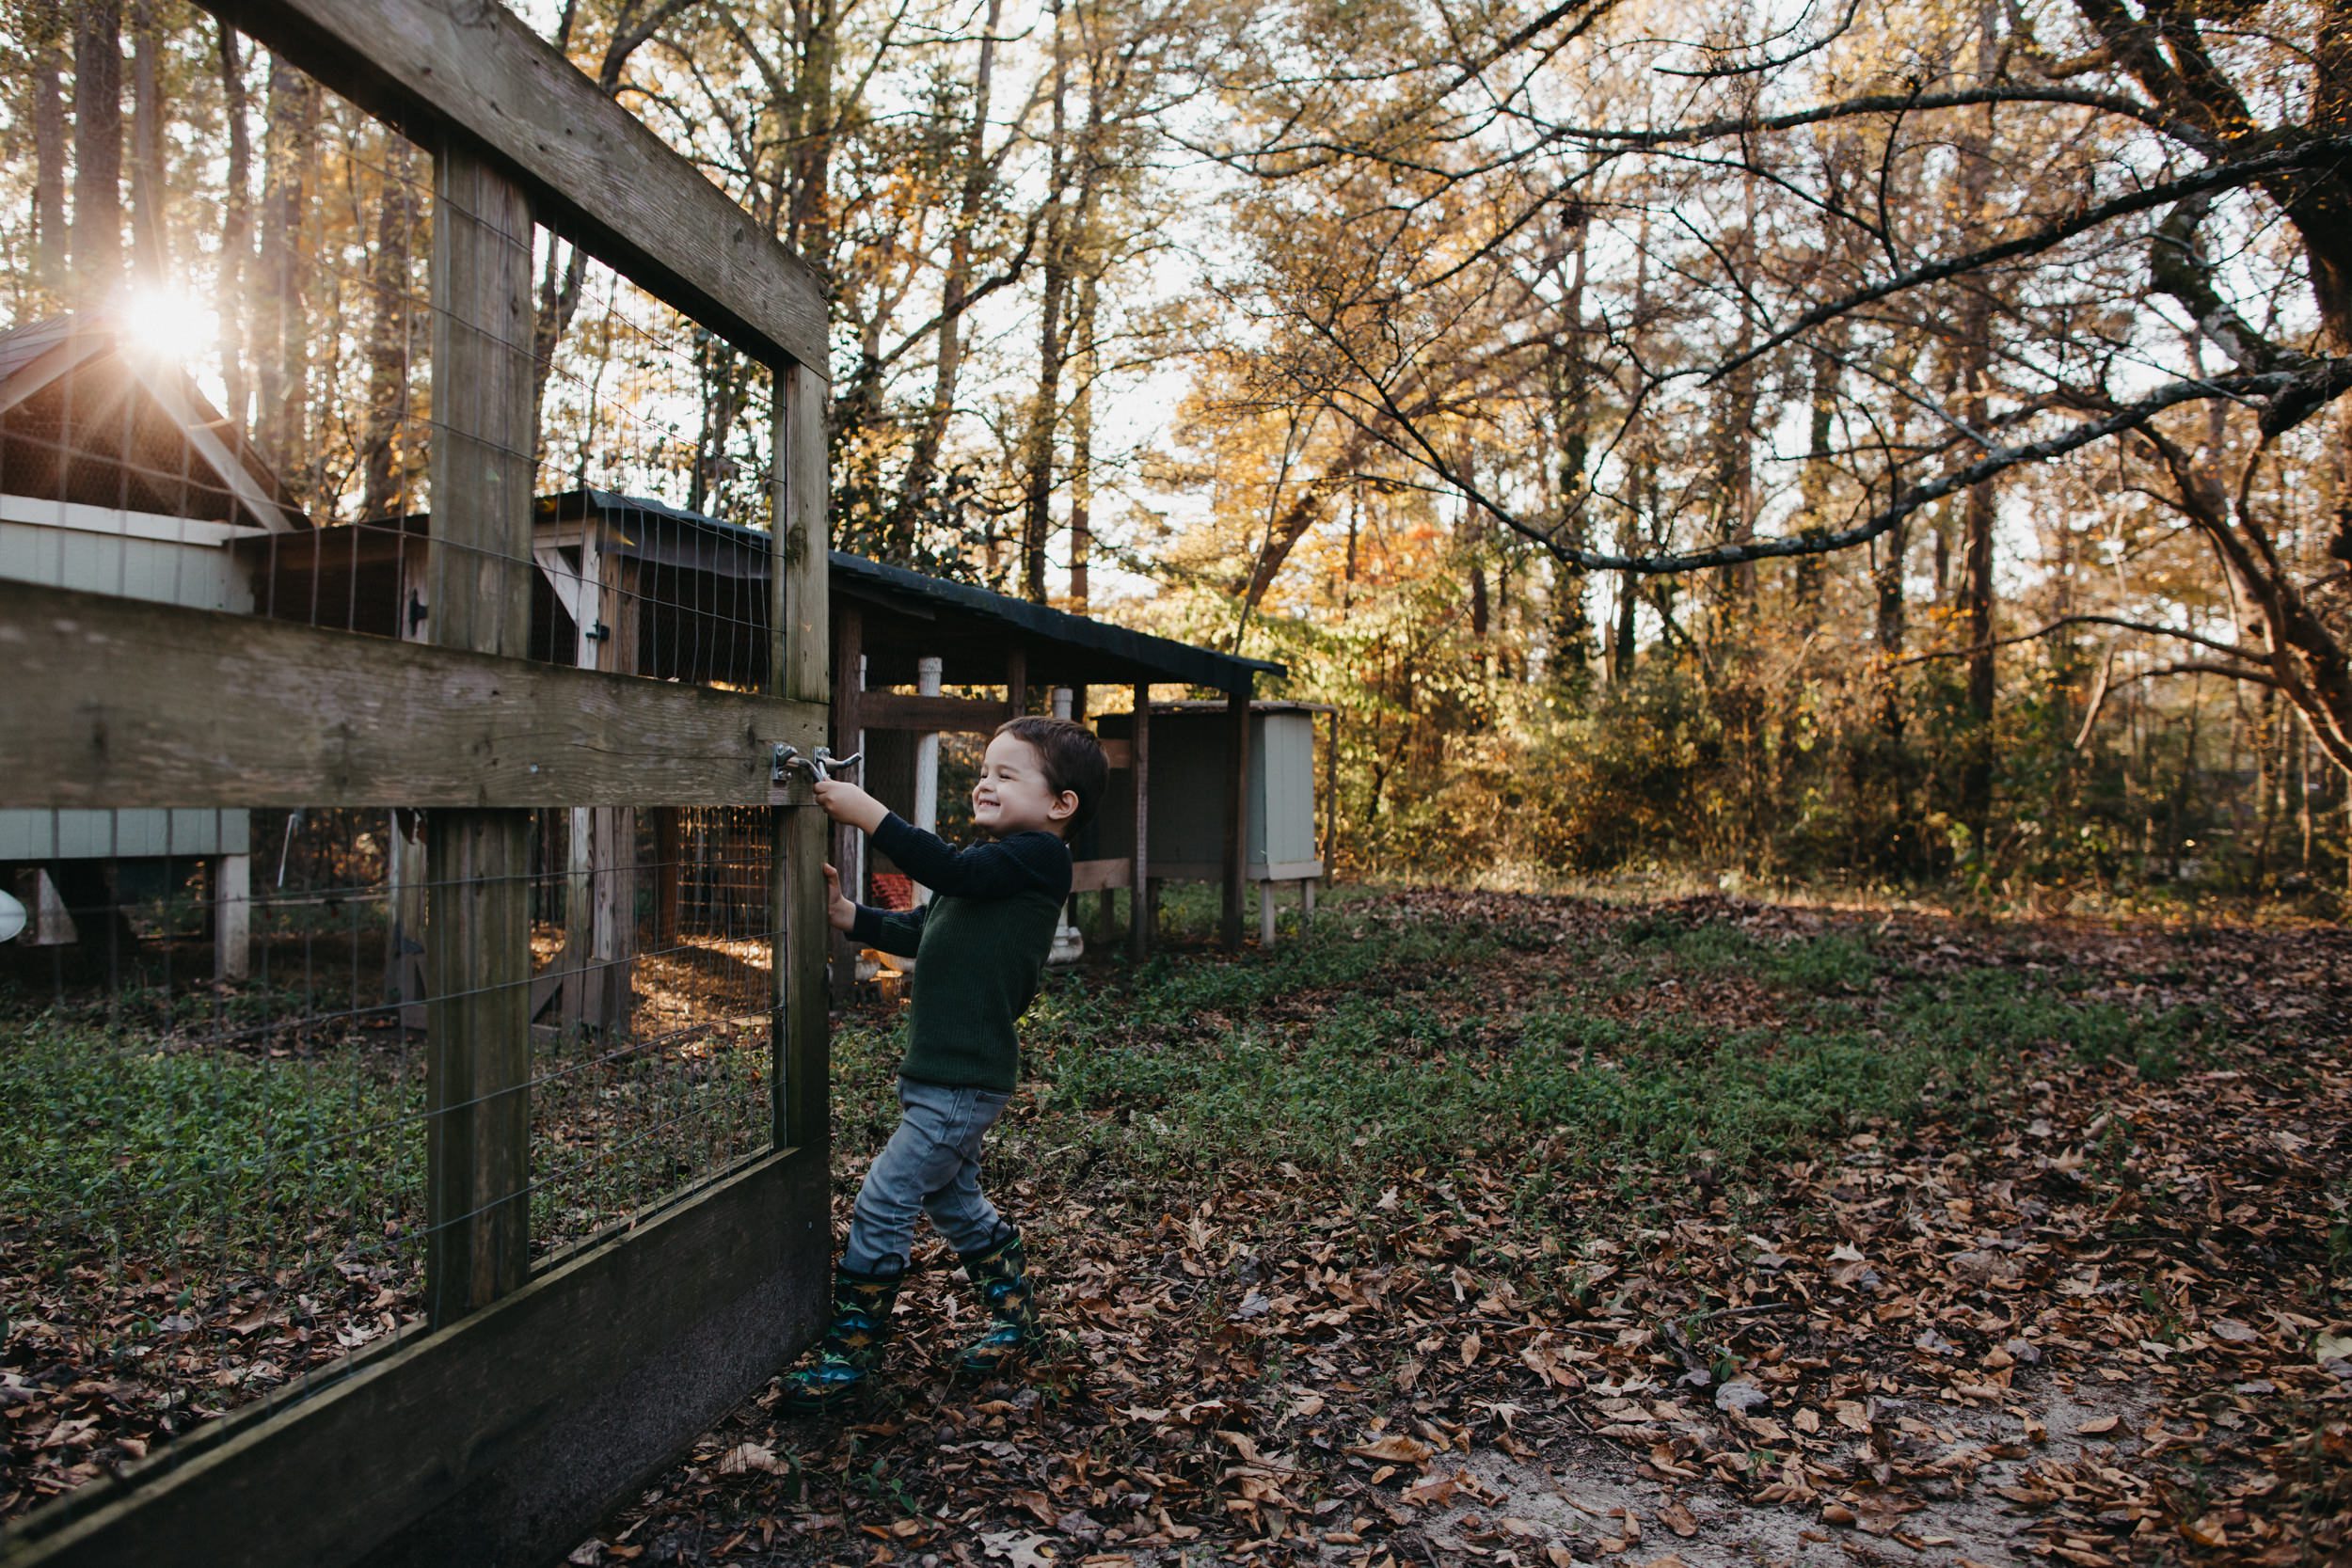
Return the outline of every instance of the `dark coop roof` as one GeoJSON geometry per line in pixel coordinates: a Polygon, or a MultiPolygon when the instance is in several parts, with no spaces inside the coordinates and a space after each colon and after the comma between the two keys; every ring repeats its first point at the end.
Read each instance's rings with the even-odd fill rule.
{"type": "MultiPolygon", "coordinates": [[[[1069,686],[1165,682],[1235,690],[1260,673],[1286,674],[1283,664],[1237,657],[1073,614],[973,585],[939,578],[837,550],[830,554],[830,589],[836,601],[854,601],[861,610],[869,687],[912,684],[919,657],[942,657],[947,685],[990,684],[1004,679],[1006,656],[1017,647],[1025,651],[1031,684],[1069,686]]],[[[607,526],[599,547],[675,568],[766,579],[771,538],[765,531],[730,524],[652,500],[590,488],[540,498],[534,515],[541,522],[598,520],[607,526]]]]}

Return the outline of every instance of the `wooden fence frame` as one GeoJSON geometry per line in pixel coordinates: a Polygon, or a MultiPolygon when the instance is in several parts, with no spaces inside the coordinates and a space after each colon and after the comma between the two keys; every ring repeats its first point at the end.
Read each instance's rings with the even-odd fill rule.
{"type": "Polygon", "coordinates": [[[554,1560],[812,1338],[821,1317],[830,1254],[824,821],[803,784],[772,783],[772,747],[821,742],[828,712],[825,297],[814,272],[501,6],[474,0],[200,0],[223,19],[433,150],[435,162],[431,641],[401,641],[14,585],[0,587],[0,645],[16,672],[0,722],[0,806],[429,806],[428,1331],[336,1362],[293,1402],[249,1408],[161,1447],[151,1460],[58,1498],[0,1536],[0,1564],[528,1564],[554,1560]],[[533,806],[761,804],[773,810],[772,1148],[621,1236],[532,1277],[520,1196],[527,1169],[529,1047],[523,827],[533,806]],[[530,266],[533,222],[543,222],[769,366],[775,377],[771,681],[766,694],[729,693],[528,662],[532,429],[530,266]]]}

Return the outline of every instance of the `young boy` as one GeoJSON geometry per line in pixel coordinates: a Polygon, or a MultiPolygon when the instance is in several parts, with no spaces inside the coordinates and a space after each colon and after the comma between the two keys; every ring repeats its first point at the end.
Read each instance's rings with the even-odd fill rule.
{"type": "Polygon", "coordinates": [[[835,780],[816,785],[817,800],[834,819],[854,826],[934,896],[911,912],[885,911],[850,902],[829,865],[830,922],[867,946],[915,957],[910,1045],[899,1070],[900,1124],[868,1168],[834,1277],[831,1321],[812,1363],[785,1374],[785,1401],[802,1411],[832,1407],[855,1395],[879,1369],[920,1211],[960,1255],[964,1273],[981,1294],[992,1325],[958,1360],[961,1373],[985,1378],[1019,1362],[1037,1336],[1036,1319],[1020,1235],[979,1190],[980,1143],[1016,1088],[1020,1061],[1014,1023],[1036,992],[1073,879],[1068,836],[1092,817],[1107,784],[1107,764],[1091,732],[1068,720],[1021,716],[997,728],[972,794],[973,817],[988,840],[961,850],[908,824],[854,784],[835,780]]]}

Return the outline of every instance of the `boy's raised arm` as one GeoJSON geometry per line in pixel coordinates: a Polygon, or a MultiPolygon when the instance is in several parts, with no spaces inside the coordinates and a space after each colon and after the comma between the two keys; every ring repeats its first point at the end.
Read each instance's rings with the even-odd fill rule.
{"type": "Polygon", "coordinates": [[[871,833],[872,843],[910,877],[939,894],[962,896],[997,897],[1054,885],[1067,876],[1068,855],[1049,833],[1019,833],[1007,840],[980,844],[960,850],[934,834],[916,828],[895,814],[888,814],[871,833]]]}

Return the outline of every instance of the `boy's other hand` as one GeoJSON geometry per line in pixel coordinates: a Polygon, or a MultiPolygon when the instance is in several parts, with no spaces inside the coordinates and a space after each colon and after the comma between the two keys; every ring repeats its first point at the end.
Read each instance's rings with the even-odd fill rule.
{"type": "Polygon", "coordinates": [[[814,795],[817,801],[834,820],[850,825],[870,833],[880,827],[887,815],[887,808],[858,785],[846,781],[830,780],[815,784],[814,795]]]}
{"type": "Polygon", "coordinates": [[[835,929],[846,932],[851,928],[855,919],[856,906],[842,894],[837,870],[829,863],[824,866],[828,894],[827,914],[829,922],[835,929]]]}

